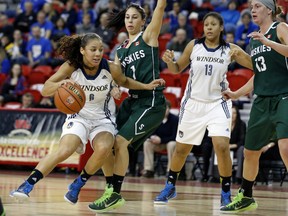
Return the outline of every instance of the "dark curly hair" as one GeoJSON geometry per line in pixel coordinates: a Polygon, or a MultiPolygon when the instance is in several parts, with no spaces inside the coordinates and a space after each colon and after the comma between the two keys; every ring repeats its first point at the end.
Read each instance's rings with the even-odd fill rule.
{"type": "Polygon", "coordinates": [[[80,52],[80,47],[85,48],[89,41],[92,40],[96,39],[102,41],[102,39],[98,34],[94,33],[86,33],[88,34],[81,35],[63,36],[59,41],[59,47],[57,51],[57,54],[62,56],[63,59],[69,62],[69,64],[76,68],[77,68],[82,65],[83,65],[83,57],[81,53],[80,52]]]}

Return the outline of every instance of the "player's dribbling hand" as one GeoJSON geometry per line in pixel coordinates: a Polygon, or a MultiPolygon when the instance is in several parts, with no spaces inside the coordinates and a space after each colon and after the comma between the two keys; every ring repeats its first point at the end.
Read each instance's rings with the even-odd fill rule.
{"type": "Polygon", "coordinates": [[[167,49],[164,53],[162,57],[162,60],[167,64],[173,62],[174,56],[174,51],[173,50],[171,51],[167,49]]]}
{"type": "Polygon", "coordinates": [[[76,84],[73,80],[69,79],[64,79],[66,80],[60,80],[62,81],[58,82],[58,87],[62,86],[63,85],[67,85],[65,84],[72,83],[74,86],[76,84]]]}

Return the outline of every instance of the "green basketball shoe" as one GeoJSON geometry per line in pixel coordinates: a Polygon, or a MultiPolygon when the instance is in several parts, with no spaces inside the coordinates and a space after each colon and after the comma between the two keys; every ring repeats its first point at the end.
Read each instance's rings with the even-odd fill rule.
{"type": "Polygon", "coordinates": [[[118,208],[124,205],[125,201],[119,193],[113,192],[113,186],[107,185],[106,185],[104,194],[97,200],[96,200],[91,204],[89,204],[89,208],[91,211],[100,213],[101,212],[105,212],[113,209],[118,208]]]}
{"type": "Polygon", "coordinates": [[[245,211],[249,211],[257,209],[258,205],[254,199],[253,197],[245,197],[243,194],[243,190],[241,189],[240,188],[236,197],[235,197],[231,203],[227,205],[220,208],[220,212],[223,213],[236,213],[245,211]]]}

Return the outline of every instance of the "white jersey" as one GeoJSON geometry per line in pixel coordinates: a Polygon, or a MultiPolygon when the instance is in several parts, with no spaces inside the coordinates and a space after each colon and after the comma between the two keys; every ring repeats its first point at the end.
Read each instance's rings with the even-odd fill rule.
{"type": "MultiPolygon", "coordinates": [[[[110,119],[114,124],[115,120],[116,110],[116,106],[113,97],[111,97],[110,92],[112,86],[111,84],[113,80],[111,74],[109,70],[108,61],[103,58],[99,66],[99,70],[97,71],[96,75],[92,76],[85,73],[84,69],[79,68],[71,74],[71,79],[80,85],[83,90],[84,90],[86,98],[86,102],[84,106],[80,111],[78,115],[86,119],[98,120],[105,119],[110,119]]],[[[69,117],[72,115],[68,115],[68,119],[69,117]]]]}
{"type": "Polygon", "coordinates": [[[183,100],[188,98],[204,102],[211,102],[216,101],[222,98],[221,92],[228,88],[228,82],[226,78],[226,74],[228,69],[228,66],[231,62],[231,58],[229,54],[230,48],[228,43],[226,48],[220,46],[214,49],[209,48],[208,49],[204,43],[200,43],[196,40],[193,50],[190,56],[190,76],[187,83],[183,100]]]}

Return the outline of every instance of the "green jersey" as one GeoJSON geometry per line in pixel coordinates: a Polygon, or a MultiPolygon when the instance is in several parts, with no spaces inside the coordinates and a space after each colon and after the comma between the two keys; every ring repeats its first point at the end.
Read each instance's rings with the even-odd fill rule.
{"type": "MultiPolygon", "coordinates": [[[[158,47],[152,47],[145,43],[142,37],[143,32],[141,32],[133,41],[127,49],[125,46],[125,41],[117,50],[117,55],[121,63],[125,76],[129,77],[140,82],[148,84],[155,79],[159,79],[159,60],[158,47]]],[[[129,90],[130,95],[133,97],[133,95],[140,96],[147,96],[152,95],[152,91],[142,90],[129,90]]],[[[159,87],[155,90],[160,91],[164,88],[163,87],[159,87]]]]}
{"type": "MultiPolygon", "coordinates": [[[[275,96],[281,94],[288,93],[288,84],[287,86],[288,78],[288,62],[286,57],[280,54],[268,46],[264,45],[259,41],[255,40],[252,37],[250,41],[251,53],[252,61],[255,74],[254,83],[254,91],[256,95],[263,96],[275,96]]],[[[280,43],[279,37],[278,39],[277,34],[277,28],[278,22],[274,22],[270,27],[268,31],[263,35],[270,40],[280,43]]]]}

